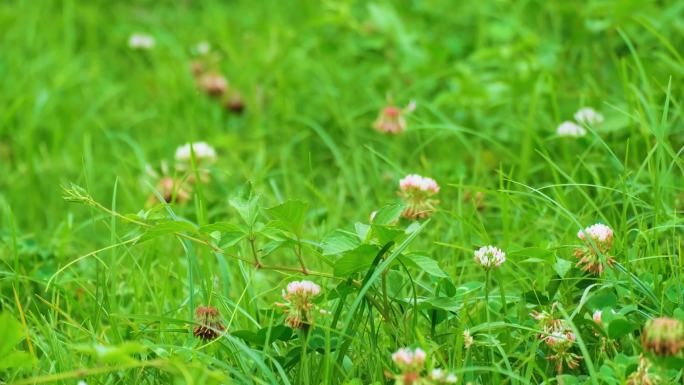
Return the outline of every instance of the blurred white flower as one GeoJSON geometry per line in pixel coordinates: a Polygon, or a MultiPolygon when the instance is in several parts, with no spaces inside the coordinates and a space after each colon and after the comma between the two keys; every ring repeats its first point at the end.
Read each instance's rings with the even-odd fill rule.
{"type": "Polygon", "coordinates": [[[296,281],[290,282],[287,286],[286,292],[282,294],[285,300],[290,300],[294,297],[298,297],[304,299],[310,297],[314,297],[319,295],[321,290],[320,286],[313,282],[306,280],[296,281]]]}
{"type": "Polygon", "coordinates": [[[595,125],[602,123],[604,120],[604,116],[590,107],[583,107],[578,110],[574,115],[575,120],[580,124],[595,125]]]}
{"type": "Polygon", "coordinates": [[[198,42],[193,48],[193,51],[198,55],[206,55],[211,49],[210,43],[206,41],[200,41],[202,42],[198,42]]]}
{"type": "Polygon", "coordinates": [[[393,353],[391,357],[394,362],[403,370],[412,369],[421,369],[424,365],[426,357],[426,353],[422,349],[418,348],[412,351],[411,349],[407,348],[400,348],[397,352],[393,353]]]}
{"type": "Polygon", "coordinates": [[[216,152],[214,148],[205,142],[199,141],[201,142],[187,143],[177,148],[175,155],[175,159],[180,162],[189,162],[191,158],[191,145],[194,152],[196,161],[207,161],[212,162],[216,160],[216,152]]]}
{"type": "Polygon", "coordinates": [[[128,44],[130,48],[135,49],[148,50],[153,48],[155,44],[155,39],[150,35],[138,33],[134,33],[129,37],[128,44]]]}
{"type": "Polygon", "coordinates": [[[439,187],[435,180],[431,178],[427,177],[423,177],[419,175],[415,174],[410,174],[399,181],[401,191],[416,190],[430,192],[434,194],[439,193],[439,187]]]}
{"type": "Polygon", "coordinates": [[[581,240],[586,240],[586,236],[585,233],[596,242],[605,243],[612,241],[613,235],[613,230],[609,226],[599,223],[598,223],[579,231],[577,235],[581,240]]]}
{"type": "Polygon", "coordinates": [[[504,252],[500,249],[496,247],[490,245],[482,247],[475,252],[474,260],[486,269],[494,267],[498,267],[502,265],[506,260],[506,256],[504,252]]]}
{"type": "Polygon", "coordinates": [[[586,130],[581,126],[573,122],[569,121],[564,121],[558,126],[557,131],[558,136],[565,137],[581,137],[586,135],[586,130]]]}

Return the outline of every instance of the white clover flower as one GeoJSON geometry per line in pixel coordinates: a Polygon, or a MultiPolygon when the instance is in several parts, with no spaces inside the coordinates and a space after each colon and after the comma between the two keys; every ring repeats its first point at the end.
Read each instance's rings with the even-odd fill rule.
{"type": "Polygon", "coordinates": [[[452,373],[448,375],[444,381],[444,382],[449,384],[453,384],[457,382],[458,378],[455,374],[452,373]]]}
{"type": "Polygon", "coordinates": [[[214,148],[205,142],[196,142],[194,143],[187,143],[177,148],[175,155],[175,159],[180,162],[189,162],[191,157],[191,145],[194,152],[196,161],[207,161],[212,162],[216,160],[216,152],[214,148]]]}
{"type": "Polygon", "coordinates": [[[155,39],[150,35],[138,33],[134,33],[129,37],[128,44],[131,49],[135,49],[148,50],[153,48],[155,44],[155,39]]]}
{"type": "Polygon", "coordinates": [[[418,348],[412,351],[411,349],[407,348],[400,348],[397,352],[393,353],[391,357],[394,362],[403,369],[410,368],[422,368],[425,362],[426,357],[426,353],[422,349],[418,348]]]}
{"type": "Polygon", "coordinates": [[[604,116],[590,107],[583,107],[578,110],[574,115],[575,120],[580,124],[595,125],[602,123],[604,120],[604,116]]]}
{"type": "Polygon", "coordinates": [[[586,135],[586,131],[585,128],[573,122],[569,121],[564,121],[558,126],[557,131],[558,136],[565,137],[581,137],[586,135]]]}
{"type": "Polygon", "coordinates": [[[193,48],[193,50],[196,54],[201,55],[206,55],[211,49],[210,43],[206,41],[201,41],[196,44],[193,48]]]}
{"type": "Polygon", "coordinates": [[[294,296],[298,296],[304,298],[310,297],[314,297],[319,295],[321,290],[320,286],[313,282],[305,280],[300,281],[295,281],[291,282],[287,285],[286,294],[287,297],[294,296]]]}
{"type": "Polygon", "coordinates": [[[475,252],[474,259],[480,265],[487,269],[494,267],[498,267],[502,265],[506,260],[506,256],[504,252],[500,249],[496,247],[490,245],[482,247],[475,252]]]}
{"type": "Polygon", "coordinates": [[[593,313],[592,317],[593,321],[597,324],[600,325],[602,324],[602,312],[601,310],[597,310],[593,313]]]}
{"type": "Polygon", "coordinates": [[[423,177],[417,174],[410,174],[400,180],[399,184],[402,191],[416,190],[420,191],[429,192],[435,194],[439,192],[439,186],[435,180],[431,178],[427,177],[423,177]]]}
{"type": "Polygon", "coordinates": [[[445,373],[444,370],[437,368],[436,368],[432,370],[430,375],[431,379],[438,381],[442,381],[445,377],[445,373]]]}
{"type": "Polygon", "coordinates": [[[474,340],[471,334],[468,329],[465,329],[463,333],[464,341],[464,347],[467,349],[471,347],[474,341],[474,340]]]}
{"type": "Polygon", "coordinates": [[[597,223],[583,230],[580,230],[577,235],[580,240],[586,240],[586,236],[585,233],[589,235],[590,238],[597,242],[603,243],[607,243],[612,241],[613,235],[613,230],[609,227],[601,223],[597,223]]]}

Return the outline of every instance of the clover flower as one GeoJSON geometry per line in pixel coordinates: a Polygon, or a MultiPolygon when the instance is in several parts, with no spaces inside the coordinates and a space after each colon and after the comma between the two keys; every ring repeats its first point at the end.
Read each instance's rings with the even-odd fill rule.
{"type": "Polygon", "coordinates": [[[680,320],[662,317],[649,320],[644,328],[641,338],[643,349],[656,355],[661,356],[674,356],[679,354],[684,348],[684,325],[680,320]]]}
{"type": "Polygon", "coordinates": [[[563,137],[581,137],[586,135],[586,131],[585,128],[573,122],[569,121],[564,121],[558,126],[557,131],[557,135],[563,137]]]}
{"type": "Polygon", "coordinates": [[[210,96],[215,97],[219,97],[223,95],[228,89],[228,82],[224,76],[220,74],[216,73],[207,73],[200,76],[199,75],[198,84],[201,89],[210,96]]]}
{"type": "Polygon", "coordinates": [[[506,260],[506,254],[500,249],[496,247],[490,245],[488,246],[484,246],[477,250],[474,254],[474,260],[479,264],[486,269],[488,269],[501,266],[506,260]]]}
{"type": "Polygon", "coordinates": [[[467,329],[466,328],[463,332],[464,342],[464,347],[467,349],[469,349],[472,345],[474,343],[474,339],[469,330],[467,329]]]}
{"type": "MultiPolygon", "coordinates": [[[[287,315],[285,323],[293,329],[307,328],[314,323],[314,311],[316,307],[312,300],[321,294],[321,290],[320,286],[313,282],[305,280],[290,282],[282,293],[282,296],[286,303],[276,303],[276,306],[286,309],[287,315]]],[[[321,316],[327,314],[327,311],[319,308],[318,312],[321,316]]]]}
{"type": "Polygon", "coordinates": [[[211,46],[209,42],[205,41],[199,41],[193,48],[193,52],[198,55],[206,55],[211,50],[211,46]]]}
{"type": "Polygon", "coordinates": [[[592,314],[592,318],[594,322],[598,325],[602,325],[602,312],[601,310],[597,310],[592,314]]]}
{"type": "Polygon", "coordinates": [[[406,108],[402,109],[393,105],[386,106],[380,111],[378,116],[373,125],[373,128],[382,133],[393,134],[398,134],[405,131],[407,125],[406,122],[405,115],[413,111],[416,105],[413,100],[406,108]]]}
{"type": "Polygon", "coordinates": [[[198,307],[195,312],[195,322],[198,324],[193,328],[193,333],[196,337],[206,341],[213,340],[220,336],[225,329],[221,320],[220,314],[216,308],[208,306],[204,307],[198,307]]]}
{"type": "Polygon", "coordinates": [[[144,50],[148,50],[153,48],[155,44],[155,39],[150,35],[138,33],[134,33],[129,37],[128,41],[128,45],[131,49],[144,50]]]}
{"type": "Polygon", "coordinates": [[[191,156],[191,146],[194,153],[195,159],[198,163],[203,162],[214,162],[217,156],[214,148],[205,142],[201,141],[199,142],[187,143],[177,148],[175,153],[175,157],[176,161],[186,163],[190,162],[191,156]]]}
{"type": "Polygon", "coordinates": [[[418,348],[414,350],[407,348],[400,348],[399,350],[392,354],[391,358],[394,362],[401,370],[406,371],[412,370],[413,371],[420,371],[424,366],[426,358],[426,353],[422,349],[418,348]]]}
{"type": "Polygon", "coordinates": [[[602,123],[604,119],[603,115],[598,112],[590,107],[583,107],[578,110],[574,115],[575,120],[579,123],[593,126],[602,123]]]}
{"type": "Polygon", "coordinates": [[[545,311],[539,312],[532,312],[530,315],[537,321],[541,331],[537,336],[547,347],[550,351],[550,355],[546,359],[555,362],[555,368],[558,374],[562,373],[564,365],[570,368],[576,368],[579,364],[580,356],[572,352],[575,343],[576,337],[569,325],[561,318],[556,318],[553,314],[557,305],[555,302],[552,308],[552,314],[545,311]]]}
{"type": "Polygon", "coordinates": [[[656,374],[650,372],[651,365],[644,355],[640,355],[639,364],[636,371],[630,374],[627,379],[626,385],[655,385],[660,383],[661,378],[656,374]]]}
{"type": "Polygon", "coordinates": [[[230,94],[226,99],[223,104],[225,109],[231,112],[236,114],[240,114],[244,111],[245,107],[245,102],[241,94],[237,90],[233,89],[229,94],[230,94]]]}
{"type": "Polygon", "coordinates": [[[427,354],[421,349],[401,348],[391,355],[392,360],[399,369],[399,374],[395,374],[387,373],[388,376],[395,379],[395,384],[404,385],[426,385],[451,384],[456,382],[457,378],[454,374],[448,373],[442,369],[438,368],[434,368],[427,374],[425,373],[426,369],[427,354]]]}
{"type": "Polygon", "coordinates": [[[608,255],[613,243],[613,230],[609,227],[600,223],[598,223],[581,230],[577,234],[578,238],[584,242],[583,246],[575,249],[574,254],[579,260],[576,265],[584,271],[599,275],[601,275],[605,269],[605,264],[612,267],[615,261],[613,257],[608,255]]]}
{"type": "Polygon", "coordinates": [[[457,382],[457,376],[452,373],[447,373],[442,369],[436,368],[431,371],[429,378],[433,384],[452,384],[457,382]]]}
{"type": "Polygon", "coordinates": [[[402,213],[402,217],[412,220],[426,218],[433,214],[436,210],[436,205],[440,202],[433,197],[440,191],[439,186],[435,180],[431,178],[422,176],[415,174],[410,174],[403,178],[399,182],[399,194],[406,207],[404,209],[402,213]]]}
{"type": "MultiPolygon", "coordinates": [[[[188,184],[177,178],[166,176],[160,179],[156,187],[156,190],[166,203],[173,203],[184,204],[190,200],[192,192],[192,187],[188,184]]],[[[151,206],[157,203],[158,198],[156,194],[153,194],[148,198],[147,205],[151,206]]]]}

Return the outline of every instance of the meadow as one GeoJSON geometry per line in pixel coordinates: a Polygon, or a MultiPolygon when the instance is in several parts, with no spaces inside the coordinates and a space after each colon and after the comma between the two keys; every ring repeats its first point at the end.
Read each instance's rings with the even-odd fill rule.
{"type": "Polygon", "coordinates": [[[622,385],[684,384],[684,179],[684,2],[628,0],[546,1],[194,1],[9,1],[0,2],[0,327],[0,384],[269,384],[314,385],[559,384],[622,385]]]}

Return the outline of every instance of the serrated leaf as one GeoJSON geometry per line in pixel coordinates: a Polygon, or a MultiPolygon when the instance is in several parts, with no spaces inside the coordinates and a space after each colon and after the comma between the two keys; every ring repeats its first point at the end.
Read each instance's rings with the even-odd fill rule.
{"type": "Polygon", "coordinates": [[[259,203],[260,197],[252,193],[251,184],[247,184],[241,188],[241,189],[236,195],[229,199],[229,204],[236,210],[243,221],[251,229],[255,224],[259,215],[260,207],[259,203]]]}
{"type": "Polygon", "coordinates": [[[333,269],[335,276],[346,277],[356,272],[364,270],[370,267],[375,257],[378,253],[380,249],[376,246],[370,245],[361,245],[355,249],[345,252],[342,257],[335,261],[333,269]]]}
{"type": "Polygon", "coordinates": [[[323,256],[340,254],[350,250],[352,250],[360,246],[361,242],[355,234],[340,230],[335,230],[324,238],[321,244],[323,256]]]}
{"type": "Polygon", "coordinates": [[[566,274],[572,269],[573,265],[573,263],[564,259],[560,258],[556,258],[556,262],[554,263],[553,267],[556,272],[561,278],[565,278],[566,274]]]}
{"type": "Polygon", "coordinates": [[[428,274],[434,277],[443,278],[447,278],[448,274],[443,271],[439,266],[438,262],[431,258],[426,256],[413,254],[406,256],[399,256],[398,259],[407,265],[424,271],[428,274]]]}
{"type": "Polygon", "coordinates": [[[281,222],[285,225],[284,228],[296,234],[301,234],[308,208],[308,203],[297,200],[291,200],[266,210],[267,214],[272,217],[281,222]]]}
{"type": "Polygon", "coordinates": [[[392,205],[387,205],[377,210],[371,222],[372,224],[379,225],[394,225],[399,218],[405,206],[401,204],[390,204],[392,205]]]}

